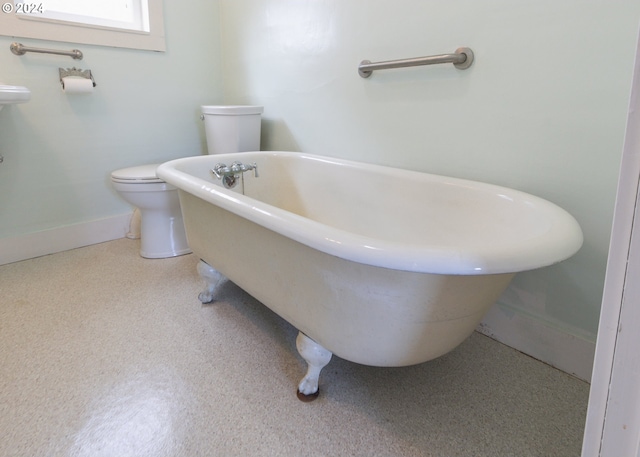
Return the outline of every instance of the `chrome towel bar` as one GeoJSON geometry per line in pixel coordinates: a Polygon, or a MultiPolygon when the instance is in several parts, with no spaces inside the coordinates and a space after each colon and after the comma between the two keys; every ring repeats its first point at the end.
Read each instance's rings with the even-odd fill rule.
{"type": "Polygon", "coordinates": [[[15,42],[10,45],[10,49],[12,53],[19,56],[23,55],[28,52],[44,53],[69,56],[77,60],[83,60],[83,55],[81,51],[77,49],[74,49],[70,51],[63,51],[30,47],[25,46],[20,43],[15,42]]]}
{"type": "Polygon", "coordinates": [[[474,59],[474,55],[471,49],[465,47],[457,48],[454,54],[443,54],[439,55],[398,60],[378,62],[373,63],[368,60],[363,60],[358,67],[358,72],[361,77],[366,78],[370,77],[374,70],[378,70],[417,66],[448,63],[452,63],[457,69],[468,69],[472,64],[474,59]]]}

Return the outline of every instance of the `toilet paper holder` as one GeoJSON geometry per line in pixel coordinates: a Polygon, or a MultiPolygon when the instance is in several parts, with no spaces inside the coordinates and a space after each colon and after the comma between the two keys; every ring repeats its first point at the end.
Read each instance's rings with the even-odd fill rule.
{"type": "Polygon", "coordinates": [[[90,70],[84,70],[73,67],[74,68],[66,68],[68,69],[59,68],[59,72],[60,82],[64,90],[64,83],[63,78],[65,77],[72,76],[79,77],[92,80],[93,87],[96,87],[96,83],[90,70]]]}

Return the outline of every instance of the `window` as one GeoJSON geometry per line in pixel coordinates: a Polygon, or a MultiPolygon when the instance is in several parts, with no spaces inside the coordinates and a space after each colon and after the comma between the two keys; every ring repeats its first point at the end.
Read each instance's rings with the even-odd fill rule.
{"type": "Polygon", "coordinates": [[[0,18],[0,35],[28,38],[34,38],[59,41],[161,51],[165,50],[162,0],[64,0],[50,0],[34,1],[17,0],[3,3],[0,18]]]}
{"type": "Polygon", "coordinates": [[[46,9],[44,4],[29,3],[22,0],[15,2],[16,14],[34,19],[50,20],[80,24],[149,32],[147,0],[94,0],[90,2],[83,0],[46,0],[46,9]]]}

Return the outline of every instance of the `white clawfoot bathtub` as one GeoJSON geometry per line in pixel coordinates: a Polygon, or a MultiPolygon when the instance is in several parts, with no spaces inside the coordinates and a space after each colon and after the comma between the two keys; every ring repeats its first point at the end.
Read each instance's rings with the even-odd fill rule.
{"type": "Polygon", "coordinates": [[[300,330],[296,346],[310,368],[297,389],[304,399],[317,395],[320,370],[329,362],[332,353],[352,362],[376,366],[403,366],[422,363],[447,353],[466,340],[517,272],[548,266],[568,258],[580,248],[583,238],[579,225],[571,215],[550,202],[522,192],[488,184],[301,153],[281,152],[252,152],[178,159],[159,166],[157,176],[178,188],[189,246],[203,261],[198,268],[208,287],[199,295],[202,302],[212,301],[220,272],[300,330]],[[236,187],[228,190],[212,171],[217,163],[225,163],[218,175],[236,178],[236,187]],[[258,178],[252,172],[229,168],[235,161],[257,166],[258,178]]]}

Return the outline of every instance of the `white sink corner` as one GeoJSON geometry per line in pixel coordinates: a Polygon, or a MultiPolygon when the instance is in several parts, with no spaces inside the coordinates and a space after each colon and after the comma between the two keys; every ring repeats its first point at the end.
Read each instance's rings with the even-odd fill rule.
{"type": "Polygon", "coordinates": [[[31,97],[31,93],[29,89],[25,87],[21,86],[16,86],[0,84],[0,108],[5,105],[8,104],[24,103],[29,101],[31,97]]]}

